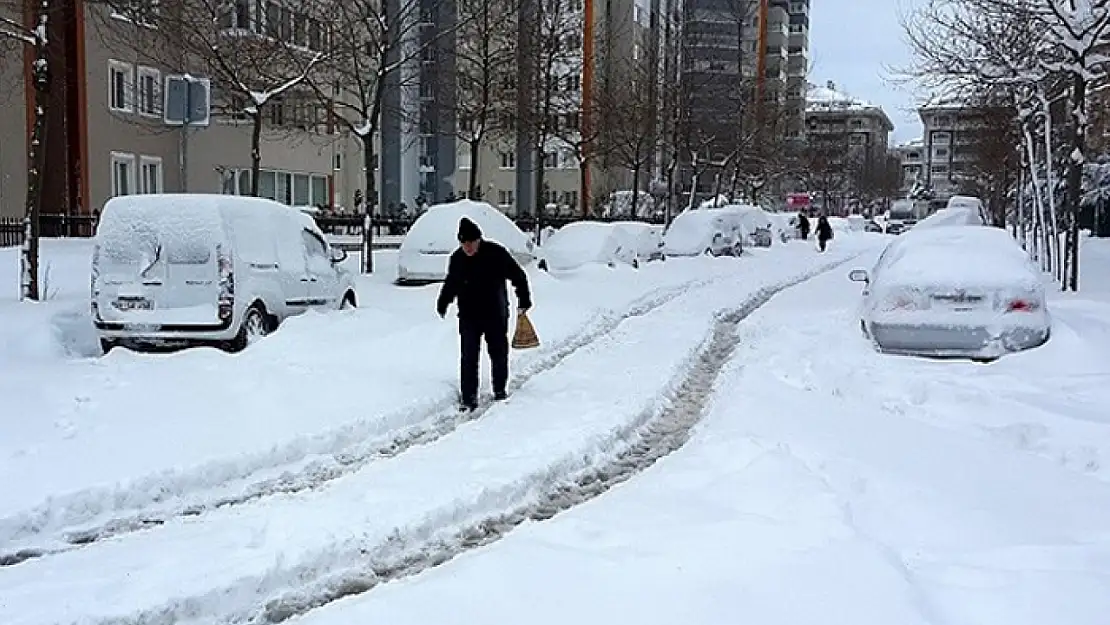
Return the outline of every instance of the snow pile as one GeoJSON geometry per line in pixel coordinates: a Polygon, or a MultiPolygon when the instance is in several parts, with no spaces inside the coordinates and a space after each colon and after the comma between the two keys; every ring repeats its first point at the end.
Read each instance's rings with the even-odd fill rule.
{"type": "Polygon", "coordinates": [[[972,208],[962,207],[951,207],[941,209],[917,223],[914,227],[913,231],[938,227],[965,226],[984,226],[983,222],[977,210],[972,208]]]}

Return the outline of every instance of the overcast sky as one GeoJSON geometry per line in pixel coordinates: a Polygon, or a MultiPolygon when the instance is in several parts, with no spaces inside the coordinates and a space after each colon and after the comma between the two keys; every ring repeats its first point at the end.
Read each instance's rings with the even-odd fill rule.
{"type": "Polygon", "coordinates": [[[815,0],[811,2],[810,29],[810,81],[822,85],[831,80],[835,82],[839,91],[881,106],[895,125],[891,145],[920,137],[922,128],[914,107],[915,97],[910,86],[895,84],[890,80],[889,66],[905,67],[910,59],[898,17],[913,5],[909,0],[815,0]]]}

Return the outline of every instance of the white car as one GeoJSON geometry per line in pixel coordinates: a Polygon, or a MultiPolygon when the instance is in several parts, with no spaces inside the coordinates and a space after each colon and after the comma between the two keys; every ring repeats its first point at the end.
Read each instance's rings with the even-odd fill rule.
{"type": "Polygon", "coordinates": [[[742,226],[747,242],[756,247],[770,247],[775,237],[776,224],[770,213],[757,206],[749,205],[731,205],[719,209],[734,213],[742,226]]]}
{"type": "Polygon", "coordinates": [[[445,280],[449,256],[460,246],[457,237],[459,220],[463,217],[468,217],[477,224],[483,233],[483,237],[503,245],[523,267],[535,261],[535,246],[530,237],[522,231],[504,214],[489,204],[467,200],[461,200],[456,202],[432,206],[415,221],[403,240],[398,255],[398,268],[397,283],[402,284],[420,284],[445,280]]]}
{"type": "Polygon", "coordinates": [[[943,357],[967,357],[979,360],[991,360],[1009,352],[1040,346],[1049,339],[1050,321],[1041,274],[1035,264],[1005,230],[984,226],[915,228],[888,245],[872,271],[856,270],[850,273],[851,280],[865,283],[860,324],[865,335],[883,352],[943,357]]]}
{"type": "Polygon", "coordinates": [[[215,344],[235,351],[276,329],[284,319],[311,309],[354,307],[357,302],[352,275],[339,265],[346,257],[345,251],[331,248],[311,217],[285,205],[265,199],[225,195],[183,194],[119,196],[108,201],[103,209],[94,242],[91,281],[91,312],[105,352],[118,345],[215,344]]]}
{"type": "Polygon", "coordinates": [[[613,224],[594,221],[577,221],[565,225],[547,238],[539,252],[541,269],[561,271],[572,270],[587,264],[601,264],[613,267],[619,264],[636,265],[636,245],[633,240],[626,232],[616,229],[613,224]]]}
{"type": "Polygon", "coordinates": [[[721,209],[697,209],[685,211],[676,216],[664,234],[664,245],[663,252],[667,257],[677,256],[690,257],[704,254],[740,256],[743,249],[744,228],[734,212],[721,209]]]}
{"type": "Polygon", "coordinates": [[[614,228],[632,239],[635,247],[637,263],[664,259],[664,240],[663,236],[664,230],[663,226],[639,221],[617,221],[612,224],[614,228]]]}

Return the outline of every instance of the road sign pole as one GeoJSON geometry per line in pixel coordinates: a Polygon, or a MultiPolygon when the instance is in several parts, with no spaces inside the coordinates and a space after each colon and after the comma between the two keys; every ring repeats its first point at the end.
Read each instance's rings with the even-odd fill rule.
{"type": "Polygon", "coordinates": [[[182,193],[188,193],[188,155],[189,129],[191,118],[191,79],[186,77],[184,80],[185,102],[181,133],[179,141],[179,155],[181,190],[182,193]]]}

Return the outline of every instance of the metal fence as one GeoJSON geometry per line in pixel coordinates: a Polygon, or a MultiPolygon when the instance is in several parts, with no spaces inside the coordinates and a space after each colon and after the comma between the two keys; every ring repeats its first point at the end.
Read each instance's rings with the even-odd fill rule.
{"type": "MultiPolygon", "coordinates": [[[[76,216],[56,214],[42,214],[39,219],[40,236],[50,238],[75,237],[90,237],[94,235],[98,216],[82,215],[76,216]]],[[[0,247],[18,246],[22,244],[24,231],[23,217],[0,217],[0,247]]]]}

